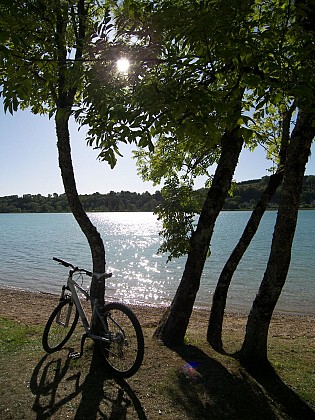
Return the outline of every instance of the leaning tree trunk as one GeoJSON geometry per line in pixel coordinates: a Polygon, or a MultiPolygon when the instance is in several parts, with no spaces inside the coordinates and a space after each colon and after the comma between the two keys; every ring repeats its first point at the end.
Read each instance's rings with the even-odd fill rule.
{"type": "Polygon", "coordinates": [[[258,228],[263,215],[264,215],[267,205],[281,183],[283,178],[283,174],[282,171],[271,176],[268,185],[254,209],[241,237],[238,243],[231,254],[223,268],[218,281],[213,297],[207,332],[207,341],[215,350],[222,350],[222,331],[224,314],[228,290],[234,273],[241,259],[248,247],[258,228]]]}
{"type": "Polygon", "coordinates": [[[280,159],[279,166],[279,171],[270,177],[269,182],[265,190],[261,196],[255,207],[240,239],[223,268],[218,281],[213,297],[207,332],[207,341],[215,350],[222,350],[222,333],[224,313],[226,305],[226,301],[229,287],[234,273],[239,263],[247,249],[251,241],[256,233],[262,218],[266,210],[268,204],[278,188],[281,184],[283,179],[283,166],[285,162],[286,152],[290,136],[290,125],[293,111],[295,110],[295,103],[293,103],[288,111],[284,115],[282,123],[282,129],[281,144],[279,154],[280,159]]]}
{"type": "MultiPolygon", "coordinates": [[[[76,187],[72,162],[71,153],[68,119],[63,111],[57,111],[55,122],[56,120],[57,143],[59,158],[59,163],[64,187],[70,209],[81,229],[88,241],[91,250],[94,273],[105,273],[105,251],[103,242],[99,233],[88,217],[82,206],[76,187]]],[[[93,298],[97,298],[100,303],[104,303],[104,281],[100,282],[93,276],[91,287],[91,295],[93,298]]]]}
{"type": "Polygon", "coordinates": [[[221,154],[211,187],[209,190],[201,212],[196,230],[192,236],[190,250],[180,284],[170,307],[166,312],[155,332],[155,336],[161,339],[166,344],[170,346],[181,344],[182,345],[197,293],[199,289],[201,276],[208,251],[215,223],[218,216],[222,208],[231,185],[233,176],[243,144],[243,139],[237,127],[232,130],[224,133],[221,143],[221,154]]]}
{"type": "Polygon", "coordinates": [[[253,303],[247,322],[245,339],[239,355],[242,364],[252,370],[261,370],[268,364],[267,349],[268,330],[273,312],[286,280],[291,258],[291,251],[297,220],[300,196],[303,184],[305,168],[310,152],[311,144],[315,135],[314,116],[300,110],[296,125],[293,131],[287,153],[281,197],[272,243],[271,250],[265,274],[257,295],[253,303]]]}
{"type": "MultiPolygon", "coordinates": [[[[56,49],[58,59],[57,64],[57,75],[56,90],[52,90],[52,95],[55,101],[57,109],[55,118],[59,161],[63,183],[69,206],[76,220],[87,239],[91,250],[94,273],[105,273],[105,251],[103,242],[101,237],[97,230],[91,222],[83,208],[77,191],[72,162],[71,153],[69,127],[69,122],[70,112],[73,106],[78,87],[75,81],[74,75],[83,73],[82,61],[84,46],[84,41],[86,33],[86,21],[88,10],[84,0],[78,2],[78,8],[77,25],[74,29],[74,34],[76,39],[75,60],[71,68],[67,60],[67,25],[69,17],[68,5],[65,2],[62,7],[56,7],[56,31],[55,35],[56,49]],[[68,82],[72,79],[72,83],[68,82]]],[[[104,281],[99,281],[93,275],[90,292],[92,298],[97,298],[100,303],[104,303],[104,281]]]]}

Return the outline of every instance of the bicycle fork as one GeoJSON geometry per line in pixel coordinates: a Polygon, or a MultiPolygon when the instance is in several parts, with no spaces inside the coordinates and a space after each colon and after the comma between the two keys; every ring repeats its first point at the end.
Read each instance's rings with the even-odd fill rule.
{"type": "Polygon", "coordinates": [[[60,302],[64,300],[68,300],[70,301],[67,313],[65,319],[63,316],[61,319],[61,312],[60,310],[56,318],[56,322],[66,328],[67,327],[68,327],[72,311],[73,306],[73,302],[70,295],[66,295],[65,291],[68,290],[69,290],[67,286],[63,286],[60,298],[60,302]]]}

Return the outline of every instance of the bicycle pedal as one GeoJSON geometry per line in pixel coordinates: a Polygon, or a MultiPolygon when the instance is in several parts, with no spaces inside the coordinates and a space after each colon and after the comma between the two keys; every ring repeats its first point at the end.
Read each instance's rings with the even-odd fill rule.
{"type": "Polygon", "coordinates": [[[82,354],[79,352],[71,352],[68,354],[68,358],[73,360],[81,358],[82,354]]]}

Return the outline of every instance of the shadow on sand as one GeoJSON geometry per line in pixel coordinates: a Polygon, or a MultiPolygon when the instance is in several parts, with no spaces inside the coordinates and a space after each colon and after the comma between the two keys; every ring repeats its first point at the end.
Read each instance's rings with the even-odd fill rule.
{"type": "MultiPolygon", "coordinates": [[[[271,367],[259,375],[251,376],[233,357],[225,355],[224,365],[197,347],[190,345],[174,349],[183,360],[183,364],[180,369],[170,370],[161,392],[166,395],[172,412],[179,418],[204,420],[215,419],[248,420],[298,420],[315,419],[315,413],[296,393],[285,384],[271,367]]],[[[73,363],[66,356],[66,352],[62,351],[57,354],[43,356],[35,368],[31,378],[30,387],[35,398],[32,409],[36,414],[36,419],[44,420],[49,418],[94,419],[100,418],[113,420],[130,419],[151,420],[151,413],[147,412],[148,418],[141,403],[128,383],[108,376],[97,353],[93,352],[91,360],[89,355],[73,363]]],[[[141,380],[149,380],[144,374],[141,380]]]]}
{"type": "Polygon", "coordinates": [[[101,418],[115,420],[130,418],[143,420],[147,418],[138,399],[126,381],[109,377],[105,370],[97,352],[93,352],[90,369],[84,378],[77,365],[74,369],[71,360],[61,355],[45,355],[39,362],[33,372],[30,383],[30,387],[35,399],[32,409],[36,414],[36,419],[41,420],[51,418],[92,419],[101,418]]]}
{"type": "Polygon", "coordinates": [[[218,361],[212,358],[200,349],[191,345],[176,348],[176,352],[187,362],[176,375],[175,384],[170,384],[168,391],[169,397],[177,404],[183,407],[189,418],[201,420],[210,419],[238,419],[247,420],[296,419],[307,420],[315,419],[315,412],[291,389],[285,384],[271,367],[259,375],[252,376],[241,367],[236,360],[230,357],[231,369],[224,366],[218,361]]]}

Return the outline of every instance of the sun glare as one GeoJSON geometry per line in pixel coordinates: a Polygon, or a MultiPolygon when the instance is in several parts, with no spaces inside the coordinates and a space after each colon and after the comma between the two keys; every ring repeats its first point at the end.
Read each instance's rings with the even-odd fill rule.
{"type": "Polygon", "coordinates": [[[117,61],[117,70],[121,73],[127,73],[130,65],[129,60],[125,58],[122,58],[117,61]]]}

